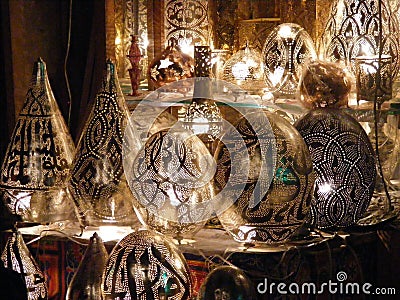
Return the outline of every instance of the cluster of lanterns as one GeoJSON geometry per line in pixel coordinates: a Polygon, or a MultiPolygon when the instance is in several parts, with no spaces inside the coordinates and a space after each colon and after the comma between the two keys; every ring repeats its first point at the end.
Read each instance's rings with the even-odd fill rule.
{"type": "MultiPolygon", "coordinates": [[[[182,127],[160,126],[159,130],[136,132],[124,101],[112,61],[107,61],[103,82],[76,148],[73,143],[56,103],[48,81],[45,63],[40,59],[35,63],[32,82],[22,111],[17,121],[1,170],[0,185],[4,201],[11,212],[23,221],[44,223],[61,221],[76,216],[81,226],[130,225],[136,229],[144,225],[148,228],[129,234],[116,245],[109,257],[100,238],[94,235],[68,291],[67,299],[76,299],[84,295],[97,298],[101,293],[104,299],[189,299],[192,291],[189,269],[180,251],[165,234],[180,238],[199,229],[215,209],[214,197],[223,191],[229,205],[216,211],[221,223],[236,241],[247,243],[284,243],[302,226],[309,214],[314,227],[334,230],[354,225],[365,214],[372,196],[376,179],[375,154],[368,137],[358,122],[339,108],[346,106],[350,90],[350,79],[342,67],[331,62],[318,61],[311,37],[297,24],[282,24],[272,31],[265,43],[262,55],[247,47],[227,60],[220,74],[222,78],[250,92],[260,93],[265,85],[277,97],[291,97],[299,90],[299,101],[310,111],[292,124],[283,117],[257,107],[256,111],[237,112],[236,122],[223,131],[202,130],[202,134],[214,134],[215,153],[210,154],[200,135],[191,135],[182,127]]],[[[380,104],[387,99],[393,74],[383,73],[397,66],[398,41],[388,38],[381,49],[388,49],[390,53],[378,56],[368,68],[361,54],[362,45],[370,45],[377,53],[367,28],[361,39],[355,40],[351,50],[338,48],[343,34],[347,38],[359,31],[349,28],[356,25],[347,20],[348,27],[344,33],[328,22],[330,37],[325,56],[334,60],[345,59],[361,79],[356,87],[372,82],[359,73],[374,69],[381,77],[378,83],[385,84],[376,95],[380,104]],[[375,66],[383,62],[387,67],[375,66]],[[387,55],[393,58],[385,63],[387,55]]],[[[19,233],[15,231],[1,258],[6,267],[27,275],[23,278],[29,292],[29,299],[45,299],[47,292],[43,275],[30,255],[19,233]],[[15,262],[29,262],[22,266],[15,262]]],[[[195,61],[171,44],[149,67],[149,77],[154,85],[168,91],[168,83],[193,76],[195,61]]],[[[244,299],[255,299],[251,284],[244,273],[232,267],[225,267],[211,272],[199,292],[199,299],[210,299],[211,295],[222,298],[233,290],[244,299]],[[231,278],[231,286],[223,288],[217,284],[221,278],[231,278]]],[[[197,113],[213,115],[213,122],[221,122],[218,107],[208,97],[197,97],[190,107],[197,113]]],[[[377,8],[364,4],[372,1],[360,1],[352,13],[366,13],[377,8]]],[[[331,19],[337,19],[341,11],[333,9],[331,19]]],[[[351,1],[338,1],[345,10],[351,1]]],[[[189,123],[194,121],[186,115],[185,120],[189,123]]]]}

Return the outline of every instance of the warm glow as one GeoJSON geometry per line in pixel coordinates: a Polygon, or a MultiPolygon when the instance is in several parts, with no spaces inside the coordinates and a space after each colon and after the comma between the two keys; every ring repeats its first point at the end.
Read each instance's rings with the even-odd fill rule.
{"type": "Polygon", "coordinates": [[[295,38],[295,35],[292,29],[289,25],[284,25],[279,29],[278,36],[280,36],[282,38],[286,39],[291,38],[295,38]]]}
{"type": "Polygon", "coordinates": [[[274,87],[279,86],[277,85],[281,82],[285,71],[284,68],[280,67],[277,67],[271,77],[269,78],[271,82],[274,87]]]}
{"type": "MultiPolygon", "coordinates": [[[[104,242],[109,241],[121,240],[121,239],[127,235],[132,232],[132,228],[128,226],[116,226],[110,225],[108,226],[99,226],[98,230],[98,234],[104,242]]],[[[84,232],[84,235],[89,237],[93,235],[93,230],[88,230],[84,232]]]]}
{"type": "Polygon", "coordinates": [[[159,65],[158,69],[163,69],[167,68],[174,63],[172,62],[167,58],[163,60],[160,60],[160,67],[159,65]]]}
{"type": "Polygon", "coordinates": [[[360,54],[364,56],[372,56],[373,54],[373,50],[370,45],[363,44],[362,43],[361,48],[360,54]]]}
{"type": "Polygon", "coordinates": [[[330,183],[324,183],[319,186],[319,191],[324,194],[330,193],[332,191],[332,187],[330,183]]]}
{"type": "Polygon", "coordinates": [[[247,64],[243,62],[239,62],[232,66],[232,73],[236,80],[245,80],[248,75],[249,77],[250,73],[247,64]]]}
{"type": "Polygon", "coordinates": [[[142,41],[143,45],[143,48],[146,49],[147,49],[148,45],[149,45],[149,41],[147,36],[147,32],[144,32],[141,36],[142,41]]]}
{"type": "Polygon", "coordinates": [[[117,45],[117,46],[121,44],[121,39],[119,35],[117,35],[115,39],[115,45],[117,45]]]}
{"type": "Polygon", "coordinates": [[[185,38],[183,38],[179,40],[178,44],[182,52],[189,55],[193,57],[194,55],[194,46],[191,39],[185,38]]]}

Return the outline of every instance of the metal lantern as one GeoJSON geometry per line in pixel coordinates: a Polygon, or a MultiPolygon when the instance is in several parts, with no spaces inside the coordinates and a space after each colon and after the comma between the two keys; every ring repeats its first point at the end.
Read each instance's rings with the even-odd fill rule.
{"type": "Polygon", "coordinates": [[[207,0],[167,0],[164,3],[165,20],[164,18],[165,25],[164,30],[166,44],[169,45],[172,43],[179,46],[184,53],[193,56],[193,46],[204,45],[209,44],[211,28],[208,10],[209,5],[207,0]]]}
{"type": "Polygon", "coordinates": [[[316,174],[315,191],[311,209],[312,223],[320,228],[344,228],[355,224],[365,213],[369,205],[374,190],[376,175],[375,154],[368,136],[357,121],[342,111],[334,108],[319,108],[311,111],[296,122],[295,126],[303,137],[309,149],[314,168],[316,174]]]}
{"type": "Polygon", "coordinates": [[[200,288],[198,295],[197,300],[220,299],[229,299],[236,300],[240,299],[253,300],[257,300],[255,289],[251,281],[242,270],[232,266],[222,266],[216,268],[209,273],[200,288]]]}
{"type": "Polygon", "coordinates": [[[66,184],[72,162],[75,149],[73,142],[53,94],[47,74],[45,62],[40,57],[34,65],[32,79],[23,107],[18,118],[2,164],[0,183],[0,189],[3,195],[3,200],[12,214],[20,216],[23,221],[38,222],[45,223],[73,218],[73,205],[66,191],[66,184]]]}
{"type": "Polygon", "coordinates": [[[97,95],[91,112],[80,137],[68,186],[74,201],[79,220],[83,226],[118,225],[131,225],[138,222],[132,204],[134,200],[126,181],[123,169],[122,155],[124,131],[129,121],[129,113],[116,76],[116,71],[112,62],[108,60],[101,88],[97,95]]]}
{"type": "Polygon", "coordinates": [[[314,44],[310,36],[304,28],[296,24],[290,23],[283,23],[276,27],[269,35],[264,44],[262,55],[264,66],[264,77],[266,84],[270,91],[278,98],[293,98],[297,89],[302,72],[302,65],[309,59],[316,59],[316,53],[314,44]]]}
{"type": "Polygon", "coordinates": [[[22,275],[28,292],[28,300],[43,300],[47,299],[48,293],[46,279],[43,273],[29,251],[23,239],[22,234],[18,231],[14,231],[11,237],[9,238],[1,256],[1,260],[3,261],[5,267],[14,270],[22,275]]]}
{"type": "Polygon", "coordinates": [[[192,285],[188,266],[183,256],[173,242],[160,234],[150,231],[145,230],[132,233],[123,238],[114,248],[111,253],[103,273],[103,299],[108,300],[113,299],[126,300],[130,299],[145,300],[156,300],[160,299],[171,300],[189,300],[191,296],[191,289],[192,285]]]}
{"type": "Polygon", "coordinates": [[[228,59],[223,67],[222,75],[221,79],[226,81],[237,85],[241,88],[251,93],[258,94],[262,94],[265,85],[263,77],[263,66],[261,54],[258,50],[246,46],[244,50],[239,50],[228,59]]]}
{"type": "Polygon", "coordinates": [[[357,102],[366,101],[374,102],[376,100],[379,106],[386,101],[392,99],[392,89],[393,85],[392,78],[392,57],[388,55],[382,55],[380,58],[378,54],[373,56],[359,56],[355,58],[356,80],[357,102]]]}
{"type": "Polygon", "coordinates": [[[161,53],[161,55],[153,59],[149,64],[148,71],[148,75],[150,82],[154,87],[158,88],[166,84],[176,81],[185,79],[190,78],[194,76],[194,59],[190,56],[182,52],[179,46],[171,44],[161,53]]]}
{"type": "Polygon", "coordinates": [[[211,214],[208,202],[213,196],[213,188],[211,184],[213,160],[206,147],[197,136],[190,134],[186,131],[178,129],[164,129],[152,135],[141,150],[133,163],[132,172],[129,176],[129,185],[137,200],[137,206],[144,222],[147,226],[160,232],[178,237],[200,228],[211,214]]]}
{"type": "Polygon", "coordinates": [[[79,265],[77,270],[72,279],[68,287],[66,298],[66,300],[80,300],[78,299],[94,300],[101,299],[102,292],[101,291],[102,274],[108,258],[108,254],[101,238],[95,232],[90,239],[89,244],[79,265]]]}
{"type": "Polygon", "coordinates": [[[349,66],[355,76],[356,74],[356,65],[355,61],[358,56],[374,56],[379,55],[380,49],[382,49],[381,55],[387,55],[391,57],[392,61],[392,80],[396,77],[400,66],[399,53],[399,25],[396,18],[391,12],[390,5],[388,0],[335,0],[332,4],[330,14],[321,38],[319,50],[320,56],[331,61],[343,61],[349,66]]]}
{"type": "Polygon", "coordinates": [[[270,243],[285,242],[300,226],[304,221],[309,211],[315,178],[312,168],[312,164],[309,152],[301,136],[291,124],[279,115],[268,112],[260,112],[268,118],[272,130],[268,130],[263,134],[259,134],[265,127],[264,123],[257,122],[259,117],[255,118],[256,122],[250,122],[252,114],[245,115],[236,123],[235,127],[244,141],[243,148],[235,148],[235,153],[230,153],[226,149],[230,142],[235,143],[234,140],[221,143],[216,152],[217,166],[215,181],[217,191],[223,188],[227,189],[228,176],[233,176],[234,182],[228,188],[232,190],[236,189],[235,184],[241,180],[235,174],[235,168],[244,168],[230,163],[236,156],[240,156],[247,152],[250,166],[249,173],[245,179],[246,185],[239,197],[228,209],[218,213],[218,217],[224,227],[237,241],[251,243],[257,242],[270,243]],[[275,156],[263,163],[262,156],[272,152],[275,156]],[[262,169],[274,171],[269,178],[262,173],[262,169]],[[261,147],[261,140],[266,140],[265,147],[261,147]],[[272,148],[275,143],[276,151],[274,152],[272,148]]]}

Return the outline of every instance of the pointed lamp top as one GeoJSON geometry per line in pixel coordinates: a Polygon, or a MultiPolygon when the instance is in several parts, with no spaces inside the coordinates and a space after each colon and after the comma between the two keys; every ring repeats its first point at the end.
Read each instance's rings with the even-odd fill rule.
{"type": "Polygon", "coordinates": [[[32,76],[32,80],[34,84],[37,84],[45,80],[46,72],[46,65],[44,61],[40,56],[34,64],[32,76]]]}

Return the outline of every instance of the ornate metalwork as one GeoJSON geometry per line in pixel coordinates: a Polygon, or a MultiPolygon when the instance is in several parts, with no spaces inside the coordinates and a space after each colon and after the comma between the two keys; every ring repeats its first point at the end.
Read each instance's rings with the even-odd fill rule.
{"type": "Polygon", "coordinates": [[[313,42],[308,33],[299,25],[291,23],[284,23],[275,28],[268,37],[263,48],[263,54],[265,81],[267,85],[276,96],[293,97],[297,89],[300,78],[302,74],[302,66],[307,59],[316,58],[316,54],[313,42]]]}
{"type": "Polygon", "coordinates": [[[313,40],[315,39],[317,26],[316,25],[320,16],[316,16],[317,10],[317,6],[325,6],[324,0],[300,0],[288,0],[284,1],[281,1],[275,5],[279,5],[280,11],[280,15],[281,23],[295,23],[305,29],[312,38],[313,40]]]}
{"type": "Polygon", "coordinates": [[[341,228],[353,225],[364,215],[370,202],[374,190],[376,175],[375,154],[368,136],[357,121],[345,113],[337,109],[321,108],[313,110],[296,122],[295,126],[303,137],[310,151],[314,169],[317,175],[314,196],[311,209],[312,223],[320,228],[341,228]]]}
{"type": "Polygon", "coordinates": [[[102,240],[96,232],[92,236],[76,272],[68,286],[66,297],[66,300],[87,299],[101,299],[102,293],[101,289],[102,277],[102,273],[104,270],[108,257],[107,251],[102,240]]]}
{"type": "Polygon", "coordinates": [[[265,41],[274,28],[280,24],[280,18],[272,19],[264,19],[248,20],[243,20],[239,22],[239,45],[243,46],[247,44],[261,52],[262,52],[263,46],[265,41]]]}
{"type": "Polygon", "coordinates": [[[332,61],[342,60],[351,67],[353,74],[356,74],[355,63],[356,56],[373,55],[378,55],[380,41],[382,44],[383,54],[391,56],[393,60],[392,65],[392,78],[396,77],[400,66],[399,53],[399,26],[397,20],[391,13],[389,2],[385,0],[380,1],[382,6],[382,15],[379,15],[378,6],[378,2],[374,0],[337,0],[332,3],[330,15],[327,21],[320,45],[320,54],[332,61]],[[380,40],[379,33],[382,30],[382,36],[380,40]],[[382,29],[379,28],[382,21],[382,29]]]}
{"type": "Polygon", "coordinates": [[[209,46],[195,46],[194,49],[195,49],[194,53],[195,67],[195,76],[198,77],[210,77],[211,65],[211,50],[209,46]]]}
{"type": "Polygon", "coordinates": [[[361,100],[374,102],[376,97],[377,104],[380,105],[384,102],[392,99],[392,56],[384,55],[379,58],[379,56],[359,56],[355,58],[356,76],[357,98],[358,104],[361,100]]]}
{"type": "Polygon", "coordinates": [[[210,164],[213,160],[206,147],[197,136],[191,136],[185,131],[176,131],[162,130],[151,136],[134,161],[129,184],[139,202],[139,206],[147,210],[145,223],[150,227],[158,229],[161,233],[168,233],[178,236],[195,228],[199,222],[202,226],[207,219],[206,215],[211,215],[207,202],[213,198],[213,189],[210,182],[212,177],[210,164]],[[155,223],[147,221],[159,218],[155,223]]]}
{"type": "Polygon", "coordinates": [[[1,257],[5,267],[13,270],[21,274],[28,291],[28,300],[43,300],[47,299],[48,295],[47,285],[45,277],[38,265],[29,251],[20,232],[14,231],[11,237],[9,238],[3,251],[1,257]]]}
{"type": "MultiPolygon", "coordinates": [[[[116,35],[119,42],[115,44],[118,70],[119,77],[129,77],[129,71],[130,65],[129,58],[126,56],[129,52],[131,42],[130,37],[134,35],[138,36],[138,44],[143,57],[140,63],[141,70],[147,70],[148,65],[147,48],[148,42],[147,19],[147,0],[115,0],[115,21],[116,35]]],[[[143,79],[146,74],[142,74],[141,79],[143,79]]]]}
{"type": "Polygon", "coordinates": [[[119,87],[113,63],[109,60],[106,65],[106,70],[101,89],[97,95],[90,115],[86,122],[85,126],[79,141],[69,184],[69,188],[75,203],[80,221],[84,225],[119,224],[133,224],[135,217],[132,206],[133,199],[126,182],[122,164],[122,154],[124,131],[129,119],[129,113],[119,87]]]}
{"type": "Polygon", "coordinates": [[[182,53],[179,47],[176,47],[171,45],[166,48],[161,54],[160,56],[155,58],[149,65],[149,78],[156,88],[158,88],[168,83],[193,77],[194,75],[194,62],[193,58],[186,54],[182,53]]]}
{"type": "Polygon", "coordinates": [[[259,51],[246,46],[245,50],[240,50],[235,53],[225,64],[223,68],[222,79],[229,82],[237,85],[241,88],[255,94],[262,94],[262,91],[265,86],[263,75],[263,64],[261,55],[259,51]]]}
{"type": "Polygon", "coordinates": [[[165,46],[172,44],[170,43],[181,46],[182,51],[184,46],[207,45],[209,44],[210,34],[208,16],[208,0],[167,0],[165,3],[165,46]]]}
{"type": "MultiPolygon", "coordinates": [[[[252,128],[247,120],[248,116],[241,118],[235,127],[243,138],[246,149],[237,149],[236,153],[229,153],[222,144],[217,149],[217,170],[215,178],[217,191],[224,187],[228,176],[234,169],[231,165],[232,155],[240,155],[244,151],[248,151],[250,162],[249,173],[246,186],[239,198],[232,206],[218,216],[225,229],[237,240],[241,242],[260,242],[271,243],[282,242],[288,239],[293,233],[304,221],[309,211],[314,183],[315,176],[312,170],[312,164],[309,152],[301,136],[290,123],[278,115],[265,112],[271,125],[274,134],[266,132],[261,137],[269,142],[269,147],[275,142],[277,154],[275,170],[271,185],[266,187],[268,192],[263,196],[256,182],[259,180],[269,182],[264,178],[259,178],[261,170],[261,151],[268,153],[272,151],[270,148],[261,149],[259,139],[256,134],[261,132],[260,128],[252,128]],[[252,203],[259,203],[252,207],[252,203]]],[[[269,170],[275,166],[262,166],[269,170]]]]}
{"type": "Polygon", "coordinates": [[[236,40],[235,39],[237,33],[236,30],[237,18],[236,12],[238,4],[237,1],[239,0],[232,0],[228,1],[215,1],[215,17],[213,21],[214,31],[214,44],[215,48],[222,49],[228,49],[232,51],[234,49],[236,40]]]}
{"type": "Polygon", "coordinates": [[[189,269],[183,256],[173,242],[160,234],[149,231],[139,231],[130,234],[122,239],[114,248],[111,253],[103,274],[103,299],[131,299],[152,300],[156,299],[177,300],[186,300],[191,298],[191,281],[189,269]]]}
{"type": "MultiPolygon", "coordinates": [[[[4,159],[1,172],[0,185],[5,203],[12,213],[20,216],[27,221],[33,221],[31,198],[34,193],[40,194],[44,198],[47,192],[51,190],[56,196],[55,188],[59,193],[64,188],[71,165],[75,148],[72,140],[53,94],[47,75],[46,66],[43,60],[39,59],[34,65],[32,80],[22,109],[18,118],[9,144],[4,159]]],[[[66,202],[59,212],[55,212],[60,207],[49,207],[53,213],[57,213],[60,218],[68,209],[66,202]]],[[[51,201],[51,199],[43,199],[43,201],[51,201]]],[[[35,221],[43,221],[35,219],[35,221]]]]}

